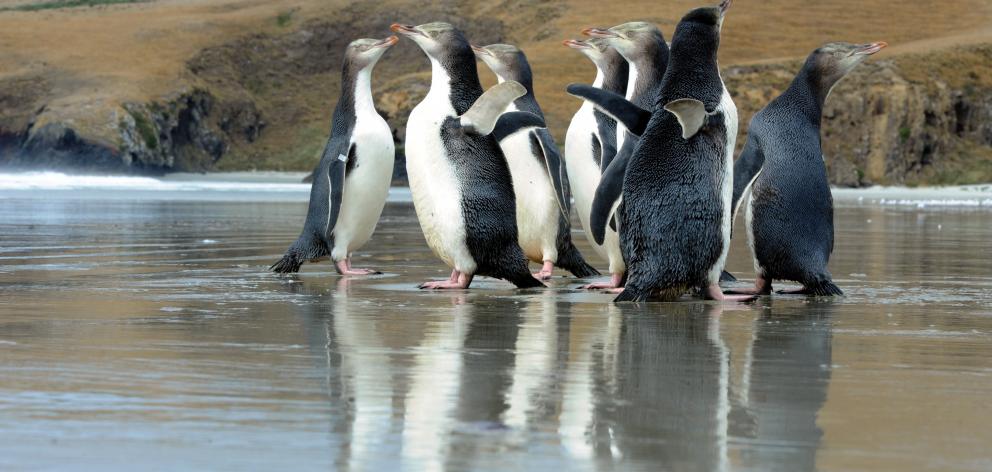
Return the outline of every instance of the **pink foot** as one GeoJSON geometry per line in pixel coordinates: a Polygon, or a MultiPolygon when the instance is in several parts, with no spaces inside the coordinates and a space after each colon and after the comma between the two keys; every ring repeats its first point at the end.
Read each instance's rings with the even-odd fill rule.
{"type": "Polygon", "coordinates": [[[549,261],[544,261],[543,265],[541,270],[533,274],[535,278],[542,281],[551,279],[553,275],[553,270],[554,266],[553,262],[549,261]]]}
{"type": "Polygon", "coordinates": [[[444,281],[435,281],[425,282],[417,287],[421,289],[435,290],[458,289],[468,289],[474,276],[462,273],[455,270],[449,279],[444,281]]]}
{"type": "Polygon", "coordinates": [[[725,295],[720,288],[718,284],[712,284],[707,288],[706,297],[711,300],[727,302],[745,302],[752,301],[758,298],[757,295],[725,295]]]}
{"type": "Polygon", "coordinates": [[[381,272],[370,269],[360,269],[351,267],[350,258],[335,263],[335,268],[340,275],[349,276],[363,276],[380,274],[381,272]]]}
{"type": "Polygon", "coordinates": [[[727,291],[727,293],[732,294],[757,295],[769,295],[772,289],[770,281],[759,274],[756,278],[754,288],[734,288],[727,291]]]}
{"type": "Polygon", "coordinates": [[[611,278],[609,282],[605,282],[593,283],[585,285],[580,287],[580,289],[587,290],[593,290],[616,289],[618,288],[622,290],[623,286],[622,285],[623,274],[615,273],[611,274],[611,278]]]}

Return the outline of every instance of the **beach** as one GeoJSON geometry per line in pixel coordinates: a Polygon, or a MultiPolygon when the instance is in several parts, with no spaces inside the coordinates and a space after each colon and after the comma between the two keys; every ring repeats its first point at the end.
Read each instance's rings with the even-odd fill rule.
{"type": "MultiPolygon", "coordinates": [[[[395,188],[371,243],[355,254],[355,266],[380,269],[383,275],[343,279],[328,262],[306,265],[297,276],[278,276],[266,270],[296,238],[304,220],[309,191],[300,174],[255,173],[119,177],[0,173],[0,470],[98,469],[323,470],[657,470],[660,463],[676,470],[989,470],[992,466],[992,405],[992,187],[834,189],[836,242],[830,268],[845,297],[827,300],[777,294],[746,305],[724,305],[686,297],[678,303],[611,305],[612,295],[577,290],[581,282],[557,272],[548,289],[516,291],[506,282],[480,277],[469,291],[424,292],[417,283],[447,277],[450,270],[426,248],[407,189],[395,188]]],[[[742,231],[734,240],[727,267],[746,286],[754,276],[742,231]]],[[[593,265],[605,269],[575,225],[574,240],[593,265]]]]}

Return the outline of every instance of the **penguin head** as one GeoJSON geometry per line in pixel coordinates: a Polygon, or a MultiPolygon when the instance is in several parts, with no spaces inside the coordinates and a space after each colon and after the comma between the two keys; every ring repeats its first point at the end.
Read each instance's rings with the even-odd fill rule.
{"type": "Polygon", "coordinates": [[[468,43],[461,31],[449,23],[441,22],[433,22],[416,26],[397,24],[391,26],[392,31],[412,40],[430,57],[440,59],[453,53],[459,53],[463,49],[470,51],[468,43]]]}
{"type": "Polygon", "coordinates": [[[578,40],[570,39],[563,42],[564,45],[580,52],[600,67],[605,60],[607,52],[612,49],[610,45],[604,38],[590,38],[585,40],[578,40]]]}
{"type": "Polygon", "coordinates": [[[531,72],[530,67],[525,55],[520,49],[515,46],[506,44],[495,44],[482,47],[471,46],[477,58],[481,59],[502,81],[512,80],[520,82],[530,79],[531,72]]]}
{"type": "Polygon", "coordinates": [[[888,45],[884,42],[878,42],[866,44],[853,44],[841,42],[835,42],[826,44],[813,51],[807,59],[805,67],[811,71],[822,89],[828,90],[869,56],[878,52],[888,45]]]}
{"type": "Polygon", "coordinates": [[[627,60],[633,62],[644,56],[655,54],[658,47],[666,44],[662,33],[654,24],[639,21],[621,24],[605,30],[596,28],[586,28],[582,33],[595,38],[603,39],[614,48],[627,60]]]}
{"type": "Polygon", "coordinates": [[[696,8],[684,15],[677,26],[673,38],[673,54],[687,54],[698,57],[710,57],[715,59],[719,46],[723,20],[732,3],[732,0],[724,0],[717,6],[696,8]],[[678,41],[680,48],[675,46],[676,40],[691,37],[691,41],[678,41]]]}
{"type": "Polygon", "coordinates": [[[395,35],[381,40],[364,38],[355,40],[347,46],[345,54],[345,61],[354,65],[357,70],[369,68],[375,65],[386,51],[399,41],[395,35]]]}

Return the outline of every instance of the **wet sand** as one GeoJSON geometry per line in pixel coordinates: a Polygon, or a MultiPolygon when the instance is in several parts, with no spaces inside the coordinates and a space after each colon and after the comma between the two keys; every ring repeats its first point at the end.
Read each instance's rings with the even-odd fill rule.
{"type": "MultiPolygon", "coordinates": [[[[329,264],[310,265],[297,277],[278,277],[265,271],[295,237],[305,216],[305,192],[291,186],[277,191],[207,189],[191,192],[166,189],[0,191],[0,470],[273,470],[905,470],[992,470],[992,263],[992,207],[879,204],[872,195],[838,191],[837,242],[831,268],[846,297],[832,300],[777,295],[743,307],[696,302],[615,307],[609,295],[578,292],[579,281],[557,276],[548,290],[515,291],[504,282],[481,278],[470,292],[418,292],[416,284],[449,272],[426,248],[409,202],[390,203],[373,241],[356,257],[355,265],[385,270],[382,276],[342,280],[329,264]]],[[[741,239],[735,241],[727,269],[750,281],[749,255],[741,239]]],[[[604,265],[576,234],[586,255],[600,268],[604,265]]]]}

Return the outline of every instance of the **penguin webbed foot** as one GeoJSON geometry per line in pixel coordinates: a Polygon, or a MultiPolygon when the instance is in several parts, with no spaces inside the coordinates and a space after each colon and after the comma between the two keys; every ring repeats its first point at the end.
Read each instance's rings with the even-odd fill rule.
{"type": "Polygon", "coordinates": [[[611,279],[607,282],[599,282],[583,285],[578,288],[582,290],[611,290],[618,289],[623,290],[623,274],[611,274],[611,279]]]}
{"type": "Polygon", "coordinates": [[[468,275],[455,270],[447,280],[437,281],[429,281],[418,285],[418,288],[424,290],[440,290],[463,289],[468,289],[474,277],[473,275],[468,275]]]}
{"type": "Polygon", "coordinates": [[[532,274],[535,279],[539,280],[544,281],[552,279],[553,274],[554,264],[550,261],[544,261],[543,265],[541,270],[532,274]]]}
{"type": "Polygon", "coordinates": [[[353,268],[351,265],[350,259],[344,259],[346,260],[339,261],[335,263],[335,268],[338,274],[345,276],[365,276],[382,274],[382,272],[372,269],[353,268]]]}
{"type": "Polygon", "coordinates": [[[750,295],[737,295],[725,294],[721,289],[718,284],[710,284],[705,291],[705,297],[710,300],[725,302],[732,302],[745,303],[753,301],[757,299],[758,295],[754,294],[750,295]]]}

